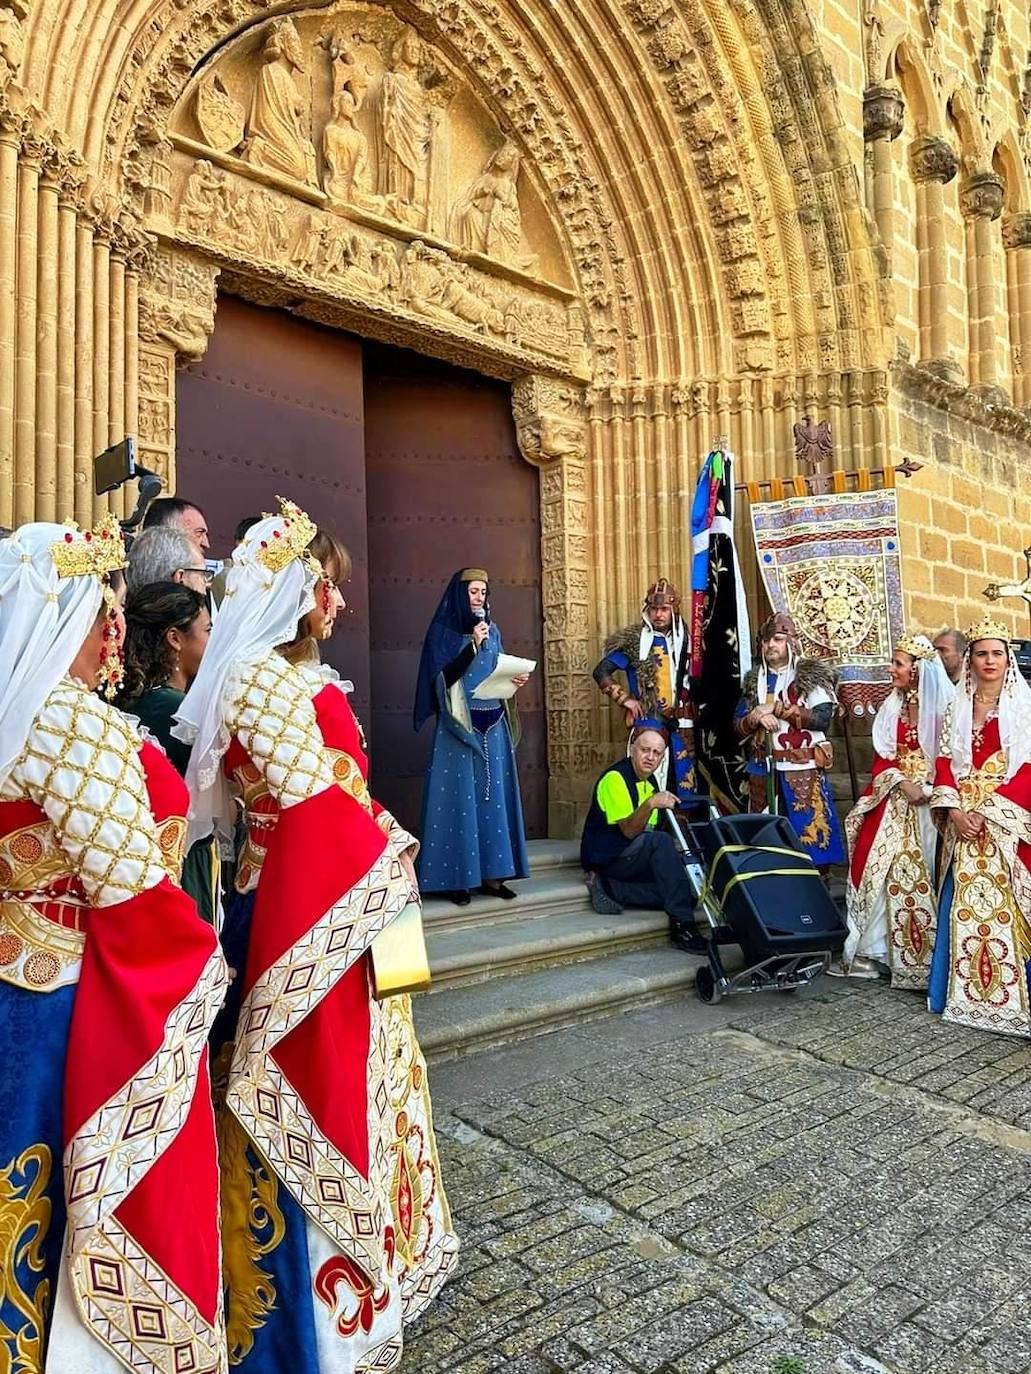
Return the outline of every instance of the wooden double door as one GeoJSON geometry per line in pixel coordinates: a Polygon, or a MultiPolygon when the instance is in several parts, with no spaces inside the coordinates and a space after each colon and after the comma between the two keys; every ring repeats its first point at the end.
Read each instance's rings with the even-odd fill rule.
{"type": "MultiPolygon", "coordinates": [[[[483,566],[491,573],[494,613],[509,651],[542,661],[538,474],[518,455],[508,388],[502,383],[223,296],[219,301],[214,333],[204,359],[180,372],[177,384],[177,492],[205,509],[215,556],[231,552],[233,529],[243,517],[272,509],[277,494],[291,498],[346,542],[354,563],[342,624],[327,648],[327,660],[355,685],[353,701],[370,740],[373,792],[406,826],[417,831],[432,725],[414,734],[412,708],[422,639],[444,587],[456,567],[483,566]]],[[[547,780],[542,671],[519,698],[523,736],[517,759],[529,837],[547,834],[547,780]]]]}

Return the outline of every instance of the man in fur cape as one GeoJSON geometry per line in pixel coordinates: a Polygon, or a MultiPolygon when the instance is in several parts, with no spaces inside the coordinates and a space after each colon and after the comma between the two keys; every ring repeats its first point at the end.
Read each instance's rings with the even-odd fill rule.
{"type": "Polygon", "coordinates": [[[603,694],[622,707],[628,731],[647,726],[659,729],[670,742],[658,784],[673,793],[684,808],[698,804],[692,707],[687,680],[690,662],[689,637],[681,612],[681,600],[677,589],[665,578],[660,578],[649,588],[643,604],[641,622],[619,630],[605,642],[603,657],[592,673],[603,694]],[[614,676],[621,672],[626,678],[625,688],[614,676]]]}
{"type": "Polygon", "coordinates": [[[814,863],[821,868],[846,861],[844,841],[826,775],[832,759],[832,748],[825,734],[837,709],[836,674],[817,660],[797,657],[797,630],[791,617],[779,612],[766,620],[759,631],[757,661],[743,681],[743,695],[736,712],[735,727],[745,741],[749,787],[749,811],[774,810],[787,816],[814,863]]]}

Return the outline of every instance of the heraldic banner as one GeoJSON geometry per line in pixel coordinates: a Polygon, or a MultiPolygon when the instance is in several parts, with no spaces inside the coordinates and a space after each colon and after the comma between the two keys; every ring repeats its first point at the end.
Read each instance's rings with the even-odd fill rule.
{"type": "Polygon", "coordinates": [[[728,815],[743,809],[745,780],[740,742],[733,725],[743,675],[750,667],[750,636],[746,601],[733,535],[733,455],[716,448],[705,460],[697,484],[692,511],[691,693],[696,712],[695,730],[699,764],[713,800],[728,815]]]}
{"type": "Polygon", "coordinates": [[[881,490],[832,493],[760,502],[751,505],[751,519],[759,566],[773,611],[790,613],[799,631],[799,656],[817,658],[840,672],[839,697],[843,708],[856,716],[874,713],[889,691],[888,669],[894,645],[904,628],[900,546],[895,488],[881,490]]]}

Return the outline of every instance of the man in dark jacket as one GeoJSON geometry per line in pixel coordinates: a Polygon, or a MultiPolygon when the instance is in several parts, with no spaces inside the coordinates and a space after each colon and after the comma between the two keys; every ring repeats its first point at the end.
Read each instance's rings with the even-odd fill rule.
{"type": "Polygon", "coordinates": [[[669,916],[671,940],[680,947],[699,954],[705,951],[705,942],[698,936],[694,920],[695,896],[671,833],[658,827],[661,811],[676,809],[679,800],[672,792],[660,790],[653,776],[663,761],[667,746],[664,734],[655,728],[641,727],[633,736],[628,756],[617,762],[598,779],[584,827],[581,845],[581,864],[587,872],[592,905],[599,914],[616,915],[626,906],[664,909],[669,916]]]}

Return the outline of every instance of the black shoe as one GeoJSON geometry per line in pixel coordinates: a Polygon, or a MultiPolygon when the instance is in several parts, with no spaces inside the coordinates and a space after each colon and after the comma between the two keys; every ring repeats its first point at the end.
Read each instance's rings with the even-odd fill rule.
{"type": "Polygon", "coordinates": [[[708,953],[708,942],[699,935],[693,928],[685,926],[671,925],[670,930],[671,943],[678,948],[696,955],[704,955],[708,953]]]}
{"type": "Polygon", "coordinates": [[[515,900],[518,894],[503,882],[499,882],[495,887],[486,883],[482,884],[479,890],[481,894],[490,897],[496,897],[506,900],[515,900]]]}
{"type": "Polygon", "coordinates": [[[608,891],[601,876],[596,873],[590,873],[587,880],[588,884],[590,901],[593,910],[598,914],[609,916],[622,914],[623,908],[608,891]]]}
{"type": "Polygon", "coordinates": [[[471,893],[467,890],[455,890],[448,894],[451,901],[455,904],[461,906],[470,904],[471,900],[471,893]]]}

